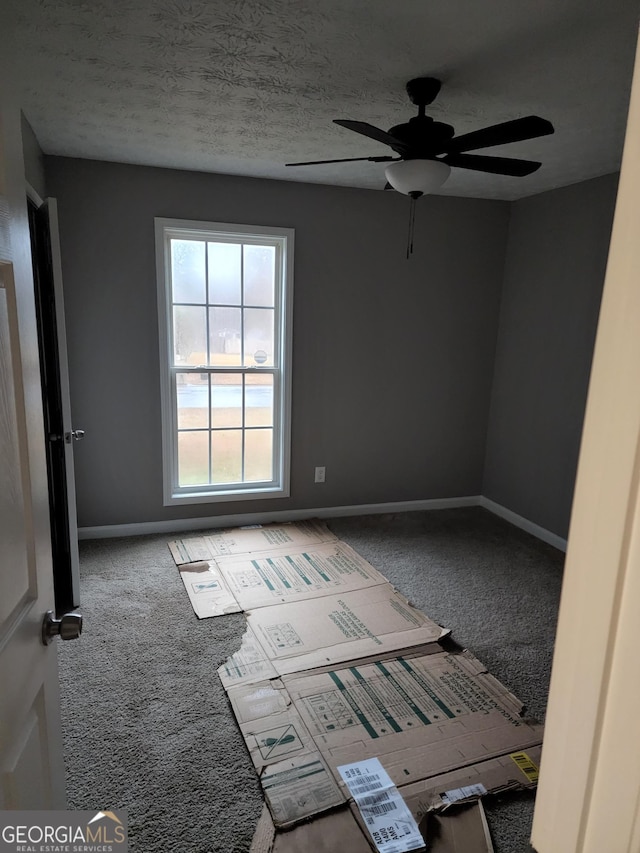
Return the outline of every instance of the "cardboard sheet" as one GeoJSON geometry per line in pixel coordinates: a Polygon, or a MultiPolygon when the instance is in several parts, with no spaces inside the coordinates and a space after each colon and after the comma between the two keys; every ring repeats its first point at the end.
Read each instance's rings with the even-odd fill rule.
{"type": "Polygon", "coordinates": [[[223,686],[227,691],[232,686],[260,682],[279,676],[273,665],[265,653],[260,643],[252,630],[248,628],[242,638],[240,649],[229,658],[217,671],[223,686]]]}
{"type": "Polygon", "coordinates": [[[448,631],[435,623],[415,608],[389,584],[380,584],[369,588],[297,602],[259,608],[247,614],[248,625],[258,639],[276,671],[280,675],[347,661],[354,658],[395,649],[403,649],[415,644],[434,642],[447,635],[448,631]]]}
{"type": "Polygon", "coordinates": [[[306,600],[332,594],[388,583],[386,578],[345,543],[336,540],[332,542],[294,547],[290,545],[265,552],[238,556],[217,558],[216,564],[226,581],[227,586],[243,611],[280,603],[306,600]]]}
{"type": "Polygon", "coordinates": [[[170,550],[177,565],[193,562],[208,561],[219,557],[252,552],[269,551],[286,545],[301,546],[333,541],[337,538],[322,521],[312,520],[279,524],[257,525],[219,530],[203,536],[178,539],[169,543],[170,550]]]}
{"type": "MultiPolygon", "coordinates": [[[[218,671],[259,777],[274,826],[273,851],[352,849],[356,853],[372,850],[374,843],[385,853],[404,853],[400,831],[384,810],[411,812],[435,853],[490,853],[492,848],[479,798],[488,793],[536,786],[543,727],[522,717],[522,704],[470,653],[453,644],[448,630],[434,623],[388,583],[383,575],[318,521],[231,529],[169,543],[194,609],[199,618],[245,611],[248,625],[239,649],[218,671]],[[380,792],[351,793],[339,768],[369,765],[374,758],[391,784],[379,803],[380,792]]],[[[413,827],[412,850],[420,841],[413,827]]]]}
{"type": "Polygon", "coordinates": [[[268,807],[264,807],[249,853],[336,853],[336,851],[348,851],[348,853],[371,853],[371,847],[346,804],[343,808],[321,815],[285,831],[276,831],[268,807]]]}
{"type": "Polygon", "coordinates": [[[225,690],[235,685],[250,684],[309,669],[324,671],[338,663],[368,659],[373,652],[379,660],[406,649],[409,655],[417,650],[426,655],[441,650],[437,642],[449,632],[430,620],[410,605],[408,601],[387,583],[341,596],[325,596],[318,600],[260,608],[248,614],[248,627],[242,638],[240,649],[217,670],[225,690]],[[377,629],[383,636],[375,635],[377,629]]]}
{"type": "Polygon", "coordinates": [[[179,567],[181,577],[195,613],[201,619],[232,613],[243,612],[234,595],[233,595],[215,562],[211,561],[204,561],[200,562],[184,564],[179,567]]]}
{"type": "MultiPolygon", "coordinates": [[[[253,761],[261,774],[275,760],[291,754],[303,762],[305,755],[319,754],[348,800],[338,767],[377,756],[400,792],[414,800],[415,812],[421,815],[493,791],[534,786],[543,727],[521,718],[522,704],[468,652],[442,652],[429,655],[370,661],[327,671],[297,673],[261,682],[229,687],[229,698],[253,761]]],[[[280,827],[298,819],[297,814],[272,811],[275,823],[280,827]]]]}
{"type": "MultiPolygon", "coordinates": [[[[512,790],[534,789],[537,783],[537,773],[540,763],[542,747],[540,743],[527,748],[461,767],[435,777],[415,782],[402,786],[401,791],[406,799],[410,801],[415,814],[419,818],[426,816],[429,812],[446,808],[450,802],[460,803],[476,799],[486,793],[496,794],[512,790]],[[525,757],[527,766],[522,769],[523,757],[525,757]]],[[[541,738],[542,729],[538,726],[541,738]]]]}
{"type": "Polygon", "coordinates": [[[429,853],[494,853],[494,850],[483,806],[479,800],[441,813],[431,815],[421,823],[420,828],[423,835],[429,842],[429,853]]]}
{"type": "MultiPolygon", "coordinates": [[[[468,651],[375,662],[359,667],[351,667],[320,675],[308,673],[287,677],[282,680],[289,697],[331,767],[365,758],[372,753],[379,757],[396,785],[405,785],[412,781],[433,778],[457,769],[539,745],[542,739],[542,727],[523,720],[521,703],[488,672],[468,651]]],[[[523,775],[513,761],[513,775],[523,775]]]]}
{"type": "Polygon", "coordinates": [[[273,818],[276,825],[286,826],[341,805],[345,802],[344,794],[318,752],[310,752],[294,757],[280,760],[264,768],[260,776],[260,781],[273,818]]]}
{"type": "MultiPolygon", "coordinates": [[[[256,684],[272,679],[278,678],[279,674],[251,628],[248,628],[242,638],[239,650],[230,657],[218,670],[218,675],[226,691],[233,686],[256,684]]],[[[440,653],[442,649],[438,643],[434,642],[411,647],[405,651],[410,655],[418,651],[423,655],[440,653]]],[[[398,649],[392,649],[383,654],[375,656],[382,661],[398,655],[398,649]]],[[[371,662],[369,657],[353,658],[349,663],[355,666],[371,662]]],[[[334,668],[333,664],[328,666],[313,668],[315,673],[327,672],[334,668]]]]}
{"type": "MultiPolygon", "coordinates": [[[[320,816],[286,831],[277,831],[268,810],[265,806],[249,853],[335,853],[340,850],[356,853],[371,853],[372,849],[355,815],[346,807],[320,816]]],[[[479,800],[439,814],[433,814],[420,822],[420,830],[429,845],[429,853],[494,853],[484,810],[479,800]]]]}

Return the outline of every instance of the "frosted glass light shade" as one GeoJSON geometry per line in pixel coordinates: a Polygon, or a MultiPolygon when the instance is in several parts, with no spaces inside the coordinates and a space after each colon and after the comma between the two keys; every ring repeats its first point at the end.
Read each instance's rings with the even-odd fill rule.
{"type": "Polygon", "coordinates": [[[394,189],[404,194],[416,193],[427,194],[436,190],[443,185],[449,176],[451,169],[447,164],[441,161],[428,159],[414,159],[390,164],[385,171],[386,179],[394,189]]]}

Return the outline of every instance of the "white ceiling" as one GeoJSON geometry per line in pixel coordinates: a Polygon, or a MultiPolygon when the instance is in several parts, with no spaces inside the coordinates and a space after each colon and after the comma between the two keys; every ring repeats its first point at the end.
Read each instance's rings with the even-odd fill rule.
{"type": "Polygon", "coordinates": [[[620,165],[640,0],[9,0],[24,111],[46,153],[183,169],[382,189],[385,164],[351,163],[286,169],[289,161],[390,154],[389,148],[332,124],[334,117],[362,120],[386,129],[411,117],[416,111],[404,92],[406,81],[417,76],[436,76],[443,81],[442,91],[426,113],[454,125],[457,134],[529,114],[538,114],[554,123],[555,135],[480,152],[542,160],[544,166],[530,177],[510,178],[455,169],[440,194],[514,199],[617,170],[620,165]]]}

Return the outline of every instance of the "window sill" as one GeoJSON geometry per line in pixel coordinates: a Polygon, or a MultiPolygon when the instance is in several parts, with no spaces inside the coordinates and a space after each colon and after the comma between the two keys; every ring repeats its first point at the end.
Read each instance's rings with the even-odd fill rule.
{"type": "Polygon", "coordinates": [[[210,492],[173,493],[165,496],[163,506],[187,505],[204,503],[239,502],[261,499],[290,497],[290,488],[274,487],[210,492]]]}

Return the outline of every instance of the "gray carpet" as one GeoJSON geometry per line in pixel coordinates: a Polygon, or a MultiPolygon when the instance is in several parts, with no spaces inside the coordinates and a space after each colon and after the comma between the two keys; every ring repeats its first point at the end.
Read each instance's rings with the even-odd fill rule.
{"type": "MultiPolygon", "coordinates": [[[[167,546],[168,535],[81,542],[81,590],[85,629],[80,641],[59,644],[64,741],[69,808],[81,809],[126,808],[128,813],[132,853],[247,853],[262,804],[257,779],[215,670],[238,647],[245,622],[242,614],[197,621],[167,546]]],[[[544,718],[564,555],[480,509],[479,508],[342,518],[329,521],[330,528],[385,574],[414,604],[439,623],[452,628],[455,640],[466,646],[527,705],[529,714],[544,718]]],[[[520,795],[491,800],[486,805],[496,853],[528,853],[534,796],[520,795]]]]}

